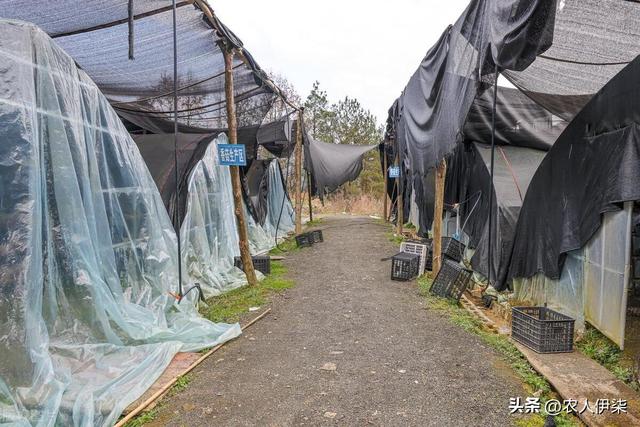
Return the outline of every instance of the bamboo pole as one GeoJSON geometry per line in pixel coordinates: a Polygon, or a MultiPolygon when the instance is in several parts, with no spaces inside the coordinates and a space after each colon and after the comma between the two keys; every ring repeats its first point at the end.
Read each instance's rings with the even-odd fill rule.
{"type": "MultiPolygon", "coordinates": [[[[397,181],[398,181],[396,197],[397,201],[397,216],[396,220],[397,232],[398,235],[402,235],[403,229],[404,218],[403,205],[403,186],[401,181],[402,179],[402,175],[400,172],[397,181]]],[[[397,153],[395,162],[401,172],[400,162],[400,158],[399,153],[397,153]]]]}
{"type": "Polygon", "coordinates": [[[388,204],[388,168],[386,152],[386,140],[383,144],[383,154],[382,152],[383,160],[383,164],[384,186],[383,194],[384,206],[384,213],[383,217],[385,222],[387,222],[388,204]]]}
{"type": "MultiPolygon", "coordinates": [[[[241,188],[240,172],[238,166],[230,166],[231,178],[234,202],[234,210],[236,218],[239,240],[239,248],[244,271],[249,285],[254,286],[258,283],[249,247],[247,227],[245,221],[241,188]]],[[[226,106],[228,130],[229,142],[232,144],[237,144],[237,121],[234,95],[233,72],[233,51],[224,46],[223,51],[225,62],[225,84],[226,106]]]]}
{"type": "Polygon", "coordinates": [[[435,185],[435,200],[433,222],[433,259],[432,263],[433,267],[433,274],[436,276],[440,269],[442,259],[441,254],[442,250],[441,246],[442,240],[442,218],[444,206],[444,194],[446,171],[446,162],[443,158],[436,168],[435,185]]]}
{"type": "Polygon", "coordinates": [[[302,164],[302,139],[303,125],[302,121],[303,117],[303,110],[299,109],[298,114],[296,133],[295,160],[295,212],[296,216],[295,227],[295,233],[299,235],[302,231],[302,201],[301,186],[302,164]]]}

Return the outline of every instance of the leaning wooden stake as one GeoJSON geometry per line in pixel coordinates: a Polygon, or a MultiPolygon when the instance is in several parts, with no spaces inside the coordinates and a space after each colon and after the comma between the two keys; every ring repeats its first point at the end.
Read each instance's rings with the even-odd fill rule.
{"type": "Polygon", "coordinates": [[[295,233],[299,235],[302,231],[302,200],[301,187],[302,165],[302,139],[303,125],[302,121],[303,115],[303,111],[299,109],[298,114],[296,133],[295,160],[295,212],[296,216],[295,227],[295,233]]]}
{"type": "MultiPolygon", "coordinates": [[[[403,178],[400,172],[398,179],[398,183],[396,195],[397,205],[397,219],[396,217],[397,234],[402,236],[404,219],[403,204],[403,186],[401,181],[403,178]]],[[[399,152],[396,156],[396,160],[395,163],[401,172],[399,152]]]]}
{"type": "Polygon", "coordinates": [[[433,259],[432,263],[433,267],[433,274],[436,275],[440,270],[442,258],[441,255],[442,250],[441,246],[442,238],[442,220],[444,205],[444,194],[446,171],[446,160],[441,160],[436,169],[435,184],[435,200],[433,222],[433,259]]]}
{"type": "MultiPolygon", "coordinates": [[[[233,192],[234,204],[234,209],[236,218],[239,240],[239,248],[244,271],[249,285],[253,286],[258,283],[251,256],[248,240],[248,234],[244,214],[244,209],[241,187],[240,171],[238,166],[230,166],[231,180],[233,192]]],[[[237,121],[234,94],[233,71],[233,51],[225,47],[223,50],[225,62],[225,83],[226,105],[227,118],[229,142],[232,144],[237,144],[237,121]]]]}
{"type": "Polygon", "coordinates": [[[383,165],[384,187],[383,191],[384,209],[384,213],[383,217],[385,222],[387,221],[388,205],[388,188],[387,190],[388,184],[388,168],[386,152],[386,140],[383,144],[383,154],[382,152],[383,160],[383,165]]]}

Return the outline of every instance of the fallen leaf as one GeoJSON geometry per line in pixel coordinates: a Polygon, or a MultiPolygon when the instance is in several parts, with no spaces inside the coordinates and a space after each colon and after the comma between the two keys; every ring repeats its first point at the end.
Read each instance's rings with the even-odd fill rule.
{"type": "Polygon", "coordinates": [[[321,368],[320,368],[321,370],[330,371],[336,371],[337,367],[335,363],[328,362],[324,364],[323,364],[321,368]]]}

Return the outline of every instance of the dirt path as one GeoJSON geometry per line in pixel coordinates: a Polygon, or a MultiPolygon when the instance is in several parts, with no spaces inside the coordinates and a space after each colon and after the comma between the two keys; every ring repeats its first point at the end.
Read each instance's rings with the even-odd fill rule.
{"type": "Polygon", "coordinates": [[[414,283],[393,282],[389,279],[390,261],[379,260],[394,254],[394,245],[384,236],[387,228],[370,218],[343,217],[325,218],[323,225],[325,242],[291,254],[285,261],[298,285],[275,300],[271,314],[252,327],[244,336],[226,346],[194,371],[194,378],[187,389],[162,406],[155,424],[184,425],[261,425],[276,426],[299,425],[363,425],[504,426],[514,422],[508,414],[508,398],[524,394],[521,384],[492,351],[479,340],[436,314],[426,310],[414,283]],[[335,370],[323,370],[324,364],[335,364],[335,370]]]}

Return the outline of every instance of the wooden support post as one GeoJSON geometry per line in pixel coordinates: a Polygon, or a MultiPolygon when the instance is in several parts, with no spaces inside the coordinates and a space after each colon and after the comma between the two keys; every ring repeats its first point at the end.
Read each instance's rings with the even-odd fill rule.
{"type": "Polygon", "coordinates": [[[404,219],[403,204],[403,191],[402,178],[403,180],[402,172],[402,168],[400,167],[399,152],[396,156],[395,164],[399,167],[400,171],[399,177],[397,178],[398,182],[396,195],[397,205],[397,216],[396,218],[397,234],[402,236],[404,219]]]}
{"type": "Polygon", "coordinates": [[[299,235],[302,231],[302,200],[301,187],[302,165],[302,139],[303,125],[302,121],[303,115],[303,111],[299,109],[298,114],[296,133],[295,160],[295,213],[296,217],[295,226],[295,233],[299,235]]]}
{"type": "Polygon", "coordinates": [[[388,168],[386,152],[386,140],[383,144],[384,149],[382,154],[383,158],[383,173],[384,181],[383,200],[384,208],[383,217],[385,222],[387,222],[388,214],[388,168]]]}
{"type": "Polygon", "coordinates": [[[435,185],[435,200],[433,222],[433,259],[432,263],[434,277],[438,273],[442,264],[442,259],[441,254],[442,250],[441,246],[442,238],[442,220],[444,205],[444,195],[446,171],[446,162],[443,158],[436,168],[435,185]]]}
{"type": "MultiPolygon", "coordinates": [[[[236,218],[239,240],[239,248],[244,271],[250,286],[254,286],[258,283],[249,247],[247,227],[245,221],[243,199],[241,191],[241,183],[239,166],[230,166],[231,179],[234,203],[234,210],[236,218]]],[[[229,142],[232,144],[237,144],[237,124],[236,109],[234,95],[233,70],[233,51],[223,46],[223,51],[225,62],[225,84],[226,106],[229,142]]]]}
{"type": "Polygon", "coordinates": [[[313,221],[312,199],[312,194],[311,192],[312,190],[311,175],[308,170],[307,173],[307,185],[308,203],[309,209],[310,221],[313,221]]]}

